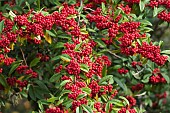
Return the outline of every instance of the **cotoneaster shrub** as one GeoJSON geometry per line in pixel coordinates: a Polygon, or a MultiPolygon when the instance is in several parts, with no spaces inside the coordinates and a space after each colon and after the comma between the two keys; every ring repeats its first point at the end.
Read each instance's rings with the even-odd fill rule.
{"type": "Polygon", "coordinates": [[[0,97],[1,107],[6,101],[16,105],[21,98],[26,98],[36,107],[32,113],[40,112],[49,113],[142,113],[146,111],[163,110],[167,112],[169,109],[165,106],[168,93],[166,91],[168,87],[169,80],[168,71],[168,58],[169,50],[161,51],[162,42],[156,42],[150,38],[150,34],[152,30],[152,19],[159,19],[163,21],[169,22],[169,15],[168,11],[170,2],[162,0],[83,0],[78,1],[72,0],[66,1],[62,0],[56,1],[35,1],[29,0],[25,2],[21,0],[15,0],[17,1],[1,2],[2,6],[0,16],[0,67],[0,97]]]}

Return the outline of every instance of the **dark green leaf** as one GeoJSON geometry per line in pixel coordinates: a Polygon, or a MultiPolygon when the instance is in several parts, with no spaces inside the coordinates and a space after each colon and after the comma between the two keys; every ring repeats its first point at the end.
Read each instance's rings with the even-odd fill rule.
{"type": "Polygon", "coordinates": [[[58,80],[62,77],[62,74],[58,73],[54,74],[50,79],[50,82],[54,82],[58,80]]]}
{"type": "Polygon", "coordinates": [[[0,76],[0,84],[6,88],[7,86],[8,88],[8,86],[7,82],[5,78],[1,73],[0,76]]]}
{"type": "Polygon", "coordinates": [[[105,77],[107,74],[107,66],[105,65],[102,70],[102,77],[105,77]]]}
{"type": "Polygon", "coordinates": [[[94,41],[98,43],[98,45],[102,48],[106,48],[106,44],[101,40],[95,39],[94,41]]]}
{"type": "Polygon", "coordinates": [[[36,101],[36,98],[34,89],[32,85],[29,87],[28,93],[32,100],[36,101]]]}
{"type": "Polygon", "coordinates": [[[35,66],[40,62],[40,58],[36,58],[32,60],[30,64],[30,67],[34,67],[35,66]]]}
{"type": "Polygon", "coordinates": [[[11,75],[16,69],[20,64],[21,63],[16,63],[18,64],[12,64],[12,66],[9,72],[9,75],[11,75]]]}
{"type": "Polygon", "coordinates": [[[63,48],[65,43],[61,42],[57,42],[59,43],[55,44],[54,48],[63,48]]]}
{"type": "Polygon", "coordinates": [[[48,93],[49,91],[49,90],[45,84],[44,85],[43,81],[37,80],[35,81],[34,81],[40,88],[44,90],[44,92],[48,93]]]}
{"type": "Polygon", "coordinates": [[[126,91],[126,89],[122,82],[116,77],[113,77],[113,78],[120,87],[126,91]]]}

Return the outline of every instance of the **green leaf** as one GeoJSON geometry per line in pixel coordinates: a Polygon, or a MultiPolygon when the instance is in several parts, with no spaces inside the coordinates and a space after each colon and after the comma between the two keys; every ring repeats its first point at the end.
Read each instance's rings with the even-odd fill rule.
{"type": "Polygon", "coordinates": [[[43,99],[44,98],[43,95],[45,94],[49,94],[46,92],[47,91],[43,89],[38,86],[35,86],[34,89],[34,93],[36,98],[39,99],[43,99]]]}
{"type": "Polygon", "coordinates": [[[33,82],[36,83],[40,88],[44,90],[45,93],[48,93],[49,91],[49,90],[45,84],[42,82],[44,81],[36,80],[33,82]]]}
{"type": "Polygon", "coordinates": [[[90,94],[91,93],[91,89],[87,87],[83,88],[82,87],[82,91],[88,94],[90,94]]]}
{"type": "Polygon", "coordinates": [[[102,11],[103,13],[107,10],[106,9],[105,3],[102,2],[101,6],[102,4],[102,11]]]}
{"type": "Polygon", "coordinates": [[[53,103],[59,98],[55,97],[50,97],[52,98],[47,99],[47,102],[49,102],[53,103]]]}
{"type": "Polygon", "coordinates": [[[92,108],[86,105],[82,105],[83,109],[88,113],[93,113],[92,108]]]}
{"type": "Polygon", "coordinates": [[[78,94],[77,100],[81,99],[86,96],[88,95],[86,94],[80,94],[79,96],[78,94]]]}
{"type": "Polygon", "coordinates": [[[63,48],[65,43],[61,42],[57,42],[59,43],[55,44],[54,48],[56,49],[57,48],[63,48]]]}
{"type": "Polygon", "coordinates": [[[140,96],[138,97],[145,95],[146,95],[146,91],[140,94],[136,94],[135,96],[140,96]]]}
{"type": "Polygon", "coordinates": [[[40,58],[36,58],[32,60],[30,64],[30,67],[34,67],[35,66],[40,62],[40,58]]]}
{"type": "Polygon", "coordinates": [[[61,34],[57,36],[58,38],[67,39],[71,40],[71,35],[65,34],[61,34]]]}
{"type": "Polygon", "coordinates": [[[160,53],[169,54],[170,54],[170,50],[165,50],[160,53]]]}
{"type": "Polygon", "coordinates": [[[113,77],[113,78],[120,87],[125,91],[126,91],[126,89],[122,82],[116,77],[113,77]]]}
{"type": "Polygon", "coordinates": [[[145,19],[146,20],[140,20],[140,22],[142,25],[146,25],[147,27],[147,25],[152,26],[152,23],[149,21],[145,19]]]}
{"type": "Polygon", "coordinates": [[[71,58],[68,54],[63,54],[59,56],[61,57],[60,58],[64,61],[66,62],[70,62],[71,58]]]}
{"type": "Polygon", "coordinates": [[[17,64],[15,63],[11,65],[12,66],[9,72],[9,75],[11,75],[21,63],[20,62],[18,63],[17,64]]]}
{"type": "Polygon", "coordinates": [[[28,93],[32,100],[36,101],[36,98],[34,89],[32,85],[29,87],[28,93]]]}
{"type": "Polygon", "coordinates": [[[70,82],[70,80],[65,80],[60,83],[60,87],[64,86],[67,82],[70,82]]]}
{"type": "Polygon", "coordinates": [[[111,99],[113,100],[109,100],[109,103],[111,103],[117,106],[124,106],[123,102],[121,100],[115,99],[111,99]]]}
{"type": "Polygon", "coordinates": [[[154,30],[153,29],[149,27],[145,27],[143,28],[145,32],[149,32],[154,30]]]}
{"type": "Polygon", "coordinates": [[[106,44],[101,40],[96,39],[94,40],[97,44],[98,42],[98,45],[102,48],[106,48],[106,44]]]}
{"type": "Polygon", "coordinates": [[[155,17],[158,13],[158,8],[156,7],[154,7],[153,13],[153,17],[155,17]]]}
{"type": "Polygon", "coordinates": [[[145,2],[141,0],[140,0],[139,4],[140,10],[142,13],[144,11],[145,7],[145,2]]]}
{"type": "Polygon", "coordinates": [[[89,68],[87,64],[80,64],[80,69],[85,72],[88,73],[89,72],[89,68]]]}
{"type": "Polygon", "coordinates": [[[163,78],[164,77],[168,84],[169,84],[170,80],[168,75],[163,73],[162,74],[163,78]]]}
{"type": "Polygon", "coordinates": [[[82,107],[80,106],[76,108],[76,113],[83,113],[82,107]]]}
{"type": "Polygon", "coordinates": [[[4,27],[4,21],[3,19],[0,23],[0,34],[1,34],[4,27]]]}
{"type": "Polygon", "coordinates": [[[125,97],[121,96],[119,96],[119,98],[124,100],[126,103],[125,107],[127,104],[129,107],[129,102],[125,97]]]}
{"type": "Polygon", "coordinates": [[[58,73],[54,74],[50,79],[50,82],[54,82],[58,80],[62,77],[62,74],[58,73]]]}
{"type": "Polygon", "coordinates": [[[44,111],[44,108],[41,102],[42,101],[39,101],[37,102],[39,107],[41,111],[44,111]]]}
{"type": "Polygon", "coordinates": [[[115,67],[114,65],[112,69],[115,70],[116,70],[122,67],[121,65],[115,65],[115,67]]]}
{"type": "Polygon", "coordinates": [[[56,37],[56,34],[49,30],[46,30],[46,31],[50,36],[55,37],[56,37]]]}
{"type": "Polygon", "coordinates": [[[6,88],[7,86],[8,88],[8,86],[7,82],[5,78],[1,73],[0,76],[0,84],[6,88]]]}
{"type": "Polygon", "coordinates": [[[99,84],[100,85],[104,82],[109,81],[107,80],[113,79],[113,75],[108,75],[100,79],[99,84]]]}
{"type": "Polygon", "coordinates": [[[61,55],[59,55],[54,57],[50,60],[53,61],[59,60],[61,55]]]}
{"type": "Polygon", "coordinates": [[[106,103],[105,109],[106,113],[109,113],[110,107],[110,103],[106,103]]]}
{"type": "Polygon", "coordinates": [[[102,70],[102,77],[105,77],[107,74],[107,66],[105,65],[102,70]]]}

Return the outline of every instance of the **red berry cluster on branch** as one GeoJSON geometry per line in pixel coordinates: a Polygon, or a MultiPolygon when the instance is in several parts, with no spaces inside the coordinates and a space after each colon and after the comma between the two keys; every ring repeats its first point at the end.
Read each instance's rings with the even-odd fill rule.
{"type": "Polygon", "coordinates": [[[127,108],[129,109],[122,107],[124,108],[120,108],[122,109],[117,112],[120,113],[126,113],[128,111],[130,113],[136,113],[135,109],[133,109],[127,108]]]}
{"type": "Polygon", "coordinates": [[[144,84],[140,83],[137,84],[131,87],[132,91],[139,91],[143,89],[144,88],[144,84]]]}
{"type": "Polygon", "coordinates": [[[58,107],[54,107],[52,108],[48,108],[46,111],[46,113],[64,113],[64,109],[63,111],[62,109],[58,107]]]}
{"type": "Polygon", "coordinates": [[[155,84],[162,83],[166,83],[166,81],[164,77],[162,75],[159,69],[155,68],[153,71],[152,77],[151,75],[149,81],[151,82],[149,83],[155,84]]]}
{"type": "Polygon", "coordinates": [[[131,96],[126,96],[127,101],[128,100],[131,107],[136,105],[136,99],[131,96]]]}
{"type": "Polygon", "coordinates": [[[119,68],[118,71],[119,74],[124,74],[128,73],[128,70],[123,68],[119,68]]]}
{"type": "Polygon", "coordinates": [[[139,3],[141,1],[139,0],[123,0],[129,3],[139,3]]]}
{"type": "Polygon", "coordinates": [[[170,13],[169,11],[168,13],[165,11],[163,11],[158,14],[158,18],[168,22],[170,22],[170,17],[169,19],[170,13]]]}
{"type": "Polygon", "coordinates": [[[168,58],[167,56],[164,56],[160,54],[160,47],[158,46],[154,46],[152,43],[148,44],[145,42],[144,43],[143,41],[142,46],[138,45],[138,53],[139,53],[146,58],[147,58],[154,62],[158,65],[160,65],[158,66],[164,65],[168,58]]]}

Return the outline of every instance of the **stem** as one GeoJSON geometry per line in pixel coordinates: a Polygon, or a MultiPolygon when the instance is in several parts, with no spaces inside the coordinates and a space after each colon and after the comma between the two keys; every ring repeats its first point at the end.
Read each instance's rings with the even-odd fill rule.
{"type": "Polygon", "coordinates": [[[22,56],[26,66],[28,66],[26,61],[24,53],[21,47],[20,50],[22,54],[22,56]]]}
{"type": "Polygon", "coordinates": [[[114,53],[112,53],[109,49],[108,52],[113,55],[117,58],[118,58],[122,59],[123,58],[119,56],[114,53]]]}

